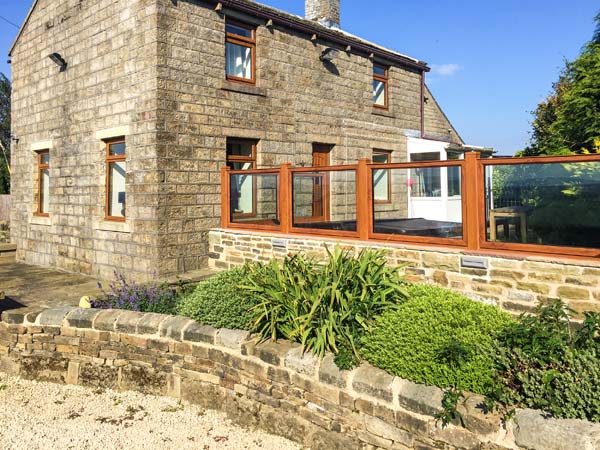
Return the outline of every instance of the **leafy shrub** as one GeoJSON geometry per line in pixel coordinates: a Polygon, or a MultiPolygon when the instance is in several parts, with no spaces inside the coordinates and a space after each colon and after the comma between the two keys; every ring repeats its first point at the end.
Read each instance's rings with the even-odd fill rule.
{"type": "Polygon", "coordinates": [[[99,286],[102,290],[102,295],[92,300],[91,305],[93,308],[104,309],[120,309],[145,312],[150,312],[166,314],[173,314],[178,301],[178,297],[177,290],[169,285],[164,283],[159,285],[155,284],[139,284],[135,282],[128,281],[122,274],[114,271],[115,279],[109,285],[109,290],[105,291],[99,282],[99,286]]]}
{"type": "Polygon", "coordinates": [[[246,282],[246,268],[235,268],[228,271],[220,273],[198,284],[195,290],[183,296],[177,308],[177,313],[195,320],[200,323],[220,328],[241,329],[249,329],[250,317],[249,311],[253,304],[250,296],[239,287],[246,282]]]}
{"type": "Polygon", "coordinates": [[[318,264],[316,260],[300,255],[287,257],[280,263],[274,260],[268,264],[248,266],[248,280],[245,290],[256,298],[257,304],[252,310],[254,330],[265,339],[283,338],[301,343],[308,349],[320,356],[326,351],[337,353],[344,348],[342,358],[337,360],[347,368],[357,363],[359,342],[366,331],[370,330],[373,318],[385,310],[396,308],[399,300],[405,297],[402,279],[397,269],[386,266],[385,254],[381,251],[363,250],[356,256],[337,247],[332,253],[327,249],[328,259],[324,264],[318,264]]]}
{"type": "Polygon", "coordinates": [[[494,335],[512,322],[509,315],[492,306],[479,303],[446,289],[428,285],[413,285],[408,288],[408,300],[401,303],[397,309],[387,311],[376,319],[372,332],[365,336],[361,353],[370,363],[395,375],[417,382],[446,388],[451,387],[486,394],[494,383],[494,364],[492,352],[494,335]]]}
{"type": "Polygon", "coordinates": [[[506,404],[541,409],[561,418],[577,418],[600,422],[600,338],[598,334],[600,327],[600,313],[587,313],[581,327],[573,327],[570,316],[571,311],[559,300],[546,305],[539,305],[535,315],[522,315],[519,320],[501,334],[495,350],[498,381],[498,389],[491,394],[492,398],[506,404]]]}

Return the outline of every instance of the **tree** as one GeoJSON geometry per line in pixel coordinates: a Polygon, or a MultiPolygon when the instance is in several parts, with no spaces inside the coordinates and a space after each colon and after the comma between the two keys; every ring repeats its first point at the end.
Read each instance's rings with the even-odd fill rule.
{"type": "Polygon", "coordinates": [[[593,39],[584,46],[580,55],[575,61],[566,63],[558,81],[554,83],[552,93],[542,102],[538,106],[534,114],[533,127],[531,145],[520,154],[528,156],[595,153],[600,153],[600,13],[595,17],[596,27],[593,39]]]}
{"type": "Polygon", "coordinates": [[[0,160],[0,194],[8,194],[10,191],[10,177],[9,170],[10,158],[11,126],[10,122],[11,106],[11,84],[7,77],[2,73],[0,73],[0,160]]]}

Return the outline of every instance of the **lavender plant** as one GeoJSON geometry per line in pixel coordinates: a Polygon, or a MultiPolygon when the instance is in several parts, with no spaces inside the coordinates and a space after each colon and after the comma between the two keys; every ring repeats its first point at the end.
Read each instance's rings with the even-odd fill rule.
{"type": "Polygon", "coordinates": [[[93,308],[104,309],[119,309],[144,312],[151,312],[167,314],[173,314],[177,305],[179,297],[177,290],[166,283],[158,284],[140,284],[133,281],[129,281],[121,274],[116,271],[114,271],[115,279],[108,286],[108,290],[104,290],[102,284],[98,283],[102,293],[99,297],[92,300],[91,304],[93,308]]]}

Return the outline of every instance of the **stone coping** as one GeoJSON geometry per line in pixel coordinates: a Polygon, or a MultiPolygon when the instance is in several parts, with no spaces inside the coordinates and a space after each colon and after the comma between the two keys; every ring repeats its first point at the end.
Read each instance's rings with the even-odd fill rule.
{"type": "MultiPolygon", "coordinates": [[[[317,434],[313,434],[309,443],[302,434],[285,436],[319,448],[402,449],[466,449],[591,450],[600,448],[600,425],[580,420],[549,419],[539,411],[519,410],[514,421],[503,428],[499,416],[482,412],[483,397],[468,393],[459,407],[464,427],[452,424],[443,429],[433,416],[441,410],[442,390],[436,387],[421,385],[391,375],[366,363],[350,371],[338,370],[330,353],[321,359],[303,351],[300,345],[286,341],[262,342],[247,331],[212,328],[183,317],[118,310],[103,310],[60,307],[22,314],[17,311],[2,312],[0,326],[0,370],[21,374],[15,367],[25,370],[42,365],[35,374],[47,374],[55,370],[65,370],[65,376],[56,378],[63,382],[90,375],[90,369],[81,369],[82,364],[102,366],[104,370],[123,370],[129,363],[130,369],[117,377],[124,380],[128,374],[160,369],[167,371],[168,391],[185,400],[194,401],[194,397],[179,390],[193,379],[203,388],[194,390],[196,396],[210,385],[217,386],[221,400],[227,392],[262,403],[265,416],[271,404],[292,408],[299,421],[308,419],[311,427],[326,431],[331,440],[315,442],[317,434]],[[252,397],[247,393],[265,380],[271,388],[252,397]],[[172,359],[170,365],[163,360],[168,356],[172,359]],[[229,371],[236,372],[233,383],[229,371]],[[340,446],[331,447],[331,442],[339,442],[340,446]],[[30,358],[38,358],[33,365],[30,358]]],[[[130,383],[117,387],[153,393],[149,388],[130,383]]],[[[259,422],[255,426],[269,428],[268,423],[259,422]]],[[[141,378],[151,384],[149,374],[141,378]]]]}

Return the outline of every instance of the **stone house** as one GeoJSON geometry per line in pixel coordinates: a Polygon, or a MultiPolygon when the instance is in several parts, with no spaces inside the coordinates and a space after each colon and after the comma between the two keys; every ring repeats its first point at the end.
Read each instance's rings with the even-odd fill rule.
{"type": "Polygon", "coordinates": [[[11,231],[20,261],[110,278],[113,270],[142,279],[183,273],[205,267],[208,257],[208,231],[220,224],[220,168],[226,164],[237,169],[274,166],[288,161],[294,165],[355,163],[360,157],[382,162],[409,161],[410,147],[441,149],[440,156],[450,146],[460,153],[466,147],[425,84],[426,63],[346,33],[340,27],[340,0],[306,0],[305,19],[249,0],[35,0],[11,50],[13,90],[12,200],[11,231]]]}

